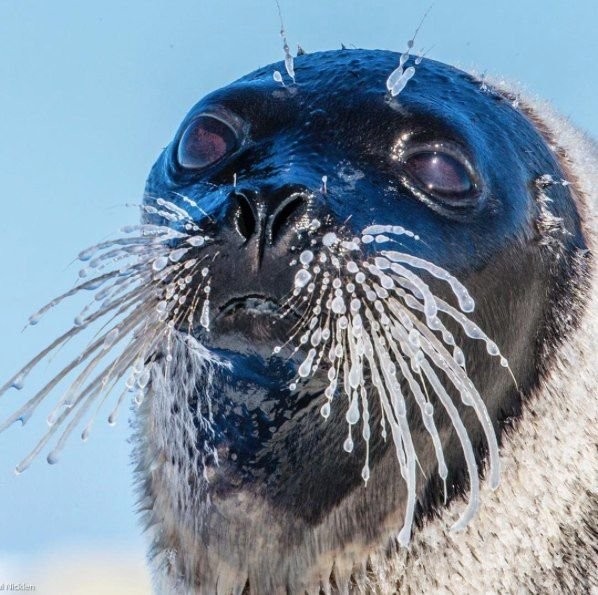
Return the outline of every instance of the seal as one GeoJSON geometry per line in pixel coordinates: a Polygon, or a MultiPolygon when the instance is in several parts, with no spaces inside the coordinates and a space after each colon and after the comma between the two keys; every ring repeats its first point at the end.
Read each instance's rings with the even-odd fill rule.
{"type": "MultiPolygon", "coordinates": [[[[135,458],[141,513],[150,531],[156,590],[161,593],[261,593],[489,591],[553,592],[596,587],[595,408],[591,396],[596,377],[589,360],[596,333],[591,312],[595,297],[593,206],[596,196],[596,150],[594,144],[541,106],[442,63],[384,51],[342,50],[298,56],[294,61],[267,66],[207,96],[192,108],[148,175],[140,226],[124,230],[128,237],[97,245],[79,256],[86,264],[77,289],[98,292],[72,328],[7,383],[19,388],[30,369],[61,344],[98,321],[111,319],[80,358],[68,365],[5,424],[28,419],[39,402],[78,365],[84,367],[55,408],[49,433],[17,469],[23,470],[62,423],[71,420],[48,459],[53,463],[68,436],[92,403],[127,373],[126,387],[110,419],[130,391],[138,404],[135,458]],[[120,343],[124,348],[97,376],[95,370],[120,343]]],[[[60,298],[31,318],[35,324],[60,298]]]]}
{"type": "MultiPolygon", "coordinates": [[[[398,97],[384,93],[384,84],[400,57],[390,52],[336,51],[298,57],[294,64],[296,84],[282,87],[271,74],[284,66],[272,64],[205,98],[191,110],[151,172],[146,194],[171,198],[174,193],[191,199],[211,215],[201,228],[218,239],[211,271],[213,316],[209,337],[197,332],[196,338],[233,365],[230,369],[214,368],[203,401],[211,403],[209,428],[201,428],[193,412],[201,408],[193,395],[170,391],[170,409],[164,409],[167,374],[152,399],[145,401],[140,432],[140,477],[150,521],[159,525],[155,551],[166,552],[166,574],[184,585],[181,592],[235,592],[247,586],[252,593],[346,589],[349,582],[367,579],[366,561],[379,547],[390,547],[404,521],[411,448],[420,469],[415,484],[417,503],[411,512],[421,524],[442,510],[478,479],[467,475],[469,462],[449,406],[443,406],[440,382],[451,396],[479,467],[493,448],[484,426],[487,421],[502,439],[549,372],[560,344],[579,325],[588,297],[588,273],[591,261],[573,186],[560,182],[571,178],[550,137],[526,110],[514,108],[512,98],[451,67],[425,59],[398,97]],[[451,370],[423,374],[422,390],[436,411],[437,433],[427,431],[413,394],[418,390],[401,358],[409,362],[409,349],[387,350],[401,378],[411,438],[385,439],[378,429],[383,421],[400,425],[400,407],[386,416],[385,403],[371,398],[368,412],[358,388],[370,392],[381,383],[372,366],[345,394],[347,408],[332,400],[326,421],[316,422],[327,382],[318,374],[300,379],[295,390],[287,389],[297,373],[289,356],[271,356],[298,328],[301,336],[316,311],[316,328],[338,330],[321,322],[333,310],[333,294],[317,310],[305,308],[300,295],[281,322],[275,315],[301,283],[313,281],[313,305],[325,280],[311,256],[323,271],[328,266],[312,253],[330,232],[349,241],[378,226],[349,262],[360,264],[389,246],[450,272],[466,286],[478,305],[472,319],[508,360],[512,375],[488,355],[484,341],[466,341],[467,327],[446,326],[462,346],[468,378],[483,396],[486,412],[481,415],[458,399],[460,380],[450,382],[451,370]],[[370,442],[345,443],[351,406],[360,410],[370,442]],[[173,436],[173,417],[195,423],[194,451],[173,436]],[[441,443],[447,469],[445,491],[437,471],[434,434],[441,443]],[[303,258],[305,280],[288,263],[303,258]],[[391,236],[397,226],[414,233],[391,236]],[[148,477],[150,461],[163,461],[148,477]]],[[[352,278],[350,266],[339,265],[340,296],[352,278]]],[[[432,293],[450,301],[448,289],[437,282],[432,293]]],[[[364,322],[368,294],[357,297],[364,322]]],[[[372,308],[371,325],[385,313],[372,308]]],[[[387,332],[388,341],[409,341],[387,332]]],[[[336,342],[351,352],[347,337],[336,342]]],[[[322,370],[313,355],[307,365],[322,370]]]]}

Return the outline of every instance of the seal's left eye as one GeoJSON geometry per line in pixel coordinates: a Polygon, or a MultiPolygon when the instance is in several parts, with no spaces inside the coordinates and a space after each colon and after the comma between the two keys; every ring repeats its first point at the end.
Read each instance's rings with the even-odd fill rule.
{"type": "Polygon", "coordinates": [[[227,124],[215,116],[203,115],[192,121],[181,137],[178,148],[178,162],[185,169],[201,169],[213,164],[235,149],[237,145],[237,136],[233,129],[227,124]]]}
{"type": "Polygon", "coordinates": [[[410,155],[405,159],[404,166],[410,177],[428,193],[445,197],[460,198],[468,195],[474,190],[475,186],[467,167],[455,157],[448,153],[434,150],[424,150],[410,155]]]}

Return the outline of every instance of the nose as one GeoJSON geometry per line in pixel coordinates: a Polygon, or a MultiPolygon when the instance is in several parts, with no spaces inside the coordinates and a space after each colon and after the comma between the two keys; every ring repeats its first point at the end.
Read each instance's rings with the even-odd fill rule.
{"type": "Polygon", "coordinates": [[[305,214],[308,203],[308,193],[306,188],[295,186],[281,188],[277,191],[271,191],[266,195],[255,190],[247,189],[236,189],[229,195],[233,214],[233,224],[238,234],[247,242],[256,241],[261,245],[268,245],[273,246],[293,230],[293,225],[305,214]]]}

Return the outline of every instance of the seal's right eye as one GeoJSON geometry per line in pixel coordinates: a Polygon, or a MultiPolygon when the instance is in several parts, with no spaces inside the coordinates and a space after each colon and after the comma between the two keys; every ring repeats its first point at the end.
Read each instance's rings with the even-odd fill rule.
{"type": "Polygon", "coordinates": [[[234,130],[222,120],[214,116],[208,115],[201,115],[192,121],[185,130],[179,142],[177,156],[179,165],[186,169],[199,170],[214,164],[236,148],[238,143],[237,136],[234,130]]]}
{"type": "Polygon", "coordinates": [[[465,165],[454,156],[448,153],[436,150],[423,150],[410,155],[405,160],[405,168],[413,180],[431,194],[454,198],[466,197],[473,192],[475,186],[465,165]]]}

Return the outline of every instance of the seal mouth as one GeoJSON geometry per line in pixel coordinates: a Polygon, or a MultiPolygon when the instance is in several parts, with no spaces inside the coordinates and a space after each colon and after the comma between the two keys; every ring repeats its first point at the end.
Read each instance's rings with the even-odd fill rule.
{"type": "Polygon", "coordinates": [[[218,313],[218,317],[227,317],[234,316],[240,313],[256,316],[280,316],[281,312],[281,308],[279,304],[271,298],[267,296],[258,294],[249,294],[244,296],[236,297],[226,302],[220,309],[218,313]]]}
{"type": "Polygon", "coordinates": [[[244,352],[249,344],[254,350],[265,350],[264,354],[270,354],[274,346],[280,342],[284,343],[287,339],[289,330],[297,321],[299,317],[298,313],[287,305],[278,301],[274,297],[258,293],[252,293],[233,297],[222,305],[215,308],[210,328],[209,336],[199,329],[202,340],[213,347],[227,348],[235,351],[244,352]]]}

